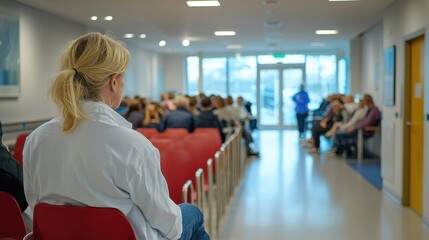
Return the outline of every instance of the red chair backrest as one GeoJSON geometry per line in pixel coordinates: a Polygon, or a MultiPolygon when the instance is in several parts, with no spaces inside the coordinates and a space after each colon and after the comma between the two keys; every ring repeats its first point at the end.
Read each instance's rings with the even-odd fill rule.
{"type": "Polygon", "coordinates": [[[171,136],[176,139],[182,139],[184,137],[189,135],[190,134],[188,130],[184,128],[168,128],[164,130],[165,131],[161,133],[165,135],[171,136]]]}
{"type": "Polygon", "coordinates": [[[14,152],[13,156],[15,160],[17,160],[22,166],[23,162],[23,156],[22,154],[25,142],[26,139],[29,134],[27,133],[22,134],[18,135],[14,148],[14,152]]]}
{"type": "Polygon", "coordinates": [[[8,239],[6,238],[15,239],[23,239],[26,234],[25,224],[24,223],[19,206],[15,199],[9,193],[0,191],[0,239],[8,239]]]}
{"type": "Polygon", "coordinates": [[[207,159],[209,158],[213,158],[216,151],[219,151],[222,144],[216,137],[206,134],[191,134],[185,138],[185,142],[187,140],[194,140],[202,142],[204,142],[204,150],[207,154],[207,159]]]}
{"type": "Polygon", "coordinates": [[[149,139],[150,138],[154,135],[159,133],[157,129],[153,128],[138,128],[135,130],[139,132],[147,138],[149,139]]]}
{"type": "Polygon", "coordinates": [[[161,151],[161,170],[166,180],[168,186],[170,198],[177,204],[182,203],[182,188],[186,181],[194,179],[195,170],[194,172],[191,158],[188,152],[184,150],[167,150],[165,151],[161,151]]]}
{"type": "Polygon", "coordinates": [[[101,239],[105,240],[110,239],[112,240],[117,239],[135,240],[136,237],[130,223],[123,213],[117,209],[111,208],[80,207],[74,206],[68,206],[52,205],[43,203],[39,203],[35,205],[33,224],[33,240],[55,240],[59,239],[66,240],[86,240],[101,239]]]}
{"type": "Polygon", "coordinates": [[[220,133],[218,129],[216,128],[196,128],[193,134],[197,135],[200,134],[206,134],[212,136],[214,138],[216,138],[218,144],[221,145],[222,143],[222,141],[220,133]]]}
{"type": "Polygon", "coordinates": [[[150,141],[154,146],[155,147],[161,152],[165,150],[169,149],[173,141],[174,140],[169,139],[159,138],[151,138],[150,141]]]}

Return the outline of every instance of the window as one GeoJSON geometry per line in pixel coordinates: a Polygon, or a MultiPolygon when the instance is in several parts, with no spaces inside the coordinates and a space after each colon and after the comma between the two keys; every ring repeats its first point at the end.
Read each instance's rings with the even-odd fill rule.
{"type": "Polygon", "coordinates": [[[191,95],[195,95],[199,93],[198,83],[199,79],[199,57],[193,56],[187,58],[187,93],[191,95]]]}
{"type": "Polygon", "coordinates": [[[248,57],[232,57],[228,59],[228,95],[231,95],[235,101],[238,96],[242,96],[244,100],[250,102],[255,109],[252,109],[252,113],[255,114],[256,106],[256,57],[252,56],[248,57]]]}
{"type": "Polygon", "coordinates": [[[347,71],[346,60],[344,59],[342,59],[338,61],[338,92],[343,94],[347,94],[349,91],[347,88],[348,84],[347,83],[347,71]]]}
{"type": "Polygon", "coordinates": [[[310,100],[309,109],[316,109],[319,105],[323,98],[332,93],[337,93],[336,72],[336,55],[308,55],[306,61],[306,89],[309,94],[310,100]]]}
{"type": "Polygon", "coordinates": [[[219,95],[223,97],[227,97],[227,75],[226,58],[204,58],[202,62],[203,64],[203,92],[208,95],[214,94],[219,95]]]}

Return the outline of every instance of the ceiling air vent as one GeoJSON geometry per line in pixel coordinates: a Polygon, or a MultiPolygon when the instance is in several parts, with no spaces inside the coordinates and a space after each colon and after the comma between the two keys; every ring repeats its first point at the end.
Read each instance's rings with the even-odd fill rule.
{"type": "Polygon", "coordinates": [[[278,21],[266,21],[268,22],[264,22],[264,27],[269,28],[277,28],[282,26],[282,23],[278,21]]]}

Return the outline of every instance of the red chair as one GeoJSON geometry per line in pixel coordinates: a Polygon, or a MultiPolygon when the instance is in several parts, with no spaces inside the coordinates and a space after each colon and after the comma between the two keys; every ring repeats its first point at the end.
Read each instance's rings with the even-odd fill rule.
{"type": "Polygon", "coordinates": [[[154,128],[138,128],[135,130],[139,132],[147,138],[149,139],[150,138],[154,135],[157,134],[159,134],[158,130],[154,128]]]}
{"type": "Polygon", "coordinates": [[[151,138],[150,141],[154,146],[155,147],[161,152],[166,150],[169,149],[173,141],[171,139],[157,138],[151,138]]]}
{"type": "Polygon", "coordinates": [[[182,139],[186,136],[190,135],[189,131],[187,129],[183,128],[166,128],[162,134],[165,135],[170,136],[175,139],[182,139]]]}
{"type": "Polygon", "coordinates": [[[194,179],[195,170],[194,172],[191,158],[188,152],[184,150],[172,150],[170,149],[165,151],[161,151],[161,170],[166,180],[168,187],[170,197],[176,204],[183,203],[182,189],[184,184],[189,180],[194,179]]]}
{"type": "Polygon", "coordinates": [[[59,239],[66,240],[91,240],[95,239],[112,240],[118,239],[137,240],[130,223],[124,214],[117,209],[113,208],[80,207],[74,206],[68,206],[52,205],[43,203],[39,203],[35,205],[33,224],[33,234],[32,239],[37,240],[55,240],[59,239]]]}
{"type": "Polygon", "coordinates": [[[194,131],[194,135],[202,134],[206,134],[211,136],[215,138],[216,138],[218,146],[219,144],[219,147],[222,143],[222,141],[220,133],[218,129],[216,128],[196,128],[194,131]]]}
{"type": "Polygon", "coordinates": [[[9,193],[0,191],[0,239],[22,239],[26,234],[25,224],[24,223],[19,206],[15,199],[9,193]]]}
{"type": "Polygon", "coordinates": [[[13,155],[14,159],[18,161],[22,166],[23,164],[23,156],[22,154],[25,142],[26,139],[29,134],[30,133],[26,133],[18,135],[14,148],[13,155]]]}

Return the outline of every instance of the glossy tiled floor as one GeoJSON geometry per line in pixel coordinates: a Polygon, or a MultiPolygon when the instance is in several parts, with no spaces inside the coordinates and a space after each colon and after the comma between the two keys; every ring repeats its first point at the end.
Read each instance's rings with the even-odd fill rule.
{"type": "Polygon", "coordinates": [[[374,187],[349,167],[342,159],[330,158],[325,158],[324,154],[316,155],[308,154],[299,142],[296,131],[288,130],[283,131],[273,130],[266,130],[255,133],[256,145],[260,150],[262,156],[258,159],[252,159],[242,183],[239,187],[230,205],[226,216],[223,221],[219,239],[258,239],[327,240],[410,240],[429,239],[429,230],[424,227],[420,218],[413,212],[407,208],[402,207],[374,187]]]}

